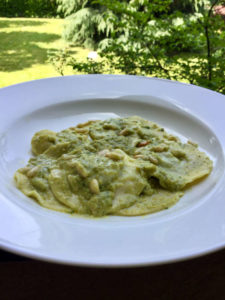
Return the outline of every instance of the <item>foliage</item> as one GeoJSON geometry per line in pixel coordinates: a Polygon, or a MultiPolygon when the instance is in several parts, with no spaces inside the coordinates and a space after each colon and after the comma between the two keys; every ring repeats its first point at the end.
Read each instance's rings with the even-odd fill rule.
{"type": "Polygon", "coordinates": [[[0,16],[7,17],[50,17],[57,16],[57,5],[56,0],[0,0],[0,16]]]}
{"type": "Polygon", "coordinates": [[[94,49],[98,43],[100,41],[109,35],[114,29],[113,24],[111,20],[110,12],[109,11],[106,18],[106,10],[104,6],[98,4],[88,0],[57,0],[58,6],[58,12],[63,14],[67,18],[68,22],[66,24],[63,36],[67,41],[71,41],[75,44],[82,45],[87,48],[94,49]]]}
{"type": "Polygon", "coordinates": [[[75,59],[71,59],[69,63],[70,67],[71,65],[73,69],[79,72],[84,72],[88,74],[100,74],[104,72],[105,74],[106,72],[106,63],[104,60],[100,61],[92,60],[94,59],[89,59],[87,58],[86,60],[81,62],[75,59]]]}
{"type": "MultiPolygon", "coordinates": [[[[148,75],[171,79],[184,81],[209,88],[220,92],[225,93],[225,59],[225,24],[222,18],[213,14],[213,7],[223,1],[209,0],[189,1],[189,10],[192,13],[183,12],[171,6],[171,0],[155,0],[151,1],[143,0],[117,1],[103,0],[96,0],[95,3],[103,6],[105,10],[104,17],[111,20],[113,29],[107,38],[102,40],[99,44],[99,54],[107,60],[107,65],[116,72],[120,72],[133,75],[148,75]]],[[[87,64],[80,65],[76,62],[74,69],[87,72],[87,64]]],[[[101,74],[105,71],[100,68],[101,74]]]]}
{"type": "Polygon", "coordinates": [[[204,0],[187,0],[179,1],[181,0],[159,1],[145,1],[141,0],[139,1],[129,0],[117,1],[122,3],[120,9],[119,6],[115,9],[116,6],[113,1],[108,1],[104,2],[91,0],[56,0],[58,4],[58,12],[69,20],[66,22],[65,29],[63,36],[67,41],[71,41],[76,44],[91,48],[97,48],[98,42],[107,37],[114,31],[115,17],[122,16],[123,12],[122,7],[124,3],[129,5],[133,3],[140,4],[140,8],[146,13],[146,2],[154,2],[149,4],[153,12],[153,16],[160,16],[164,10],[164,6],[168,7],[168,12],[170,13],[177,10],[187,13],[193,13],[196,9],[204,0]]]}
{"type": "Polygon", "coordinates": [[[91,5],[90,1],[86,0],[57,0],[58,6],[58,12],[62,12],[65,17],[66,17],[76,12],[85,7],[89,4],[89,6],[91,5]]]}
{"type": "Polygon", "coordinates": [[[64,71],[66,67],[69,63],[70,59],[70,54],[69,49],[70,48],[66,47],[62,49],[53,49],[55,50],[50,49],[48,52],[48,62],[50,62],[54,67],[57,72],[62,76],[64,76],[64,71]]]}

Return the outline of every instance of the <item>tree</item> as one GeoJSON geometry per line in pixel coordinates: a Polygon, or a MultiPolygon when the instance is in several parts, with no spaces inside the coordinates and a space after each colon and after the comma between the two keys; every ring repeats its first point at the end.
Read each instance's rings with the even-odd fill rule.
{"type": "Polygon", "coordinates": [[[85,47],[93,49],[97,46],[98,42],[108,36],[114,29],[108,12],[107,19],[105,16],[106,8],[103,6],[88,0],[57,0],[58,6],[58,12],[63,14],[67,19],[67,22],[63,33],[63,37],[67,40],[72,42],[77,45],[82,45],[85,47]]]}
{"type": "Polygon", "coordinates": [[[57,0],[64,3],[64,14],[70,16],[75,24],[76,34],[69,30],[72,40],[83,45],[88,44],[96,47],[102,59],[96,62],[88,60],[80,62],[71,59],[69,63],[76,71],[90,73],[122,73],[134,75],[144,75],[183,81],[202,86],[225,93],[225,23],[221,16],[215,15],[214,8],[220,4],[224,4],[224,1],[216,0],[186,0],[182,1],[162,0],[113,0],[97,0],[93,1],[71,0],[57,0]],[[75,14],[70,15],[74,10],[78,10],[75,14]],[[83,21],[79,16],[85,17],[83,21]],[[88,16],[91,16],[88,24],[88,16]]]}
{"type": "MultiPolygon", "coordinates": [[[[213,13],[214,7],[224,1],[208,0],[191,1],[193,6],[189,7],[190,13],[183,12],[171,7],[171,0],[155,0],[151,1],[145,0],[116,1],[104,0],[96,0],[96,2],[106,8],[105,14],[105,18],[110,17],[113,24],[113,29],[108,37],[99,42],[98,53],[108,62],[103,64],[115,72],[120,72],[133,75],[147,75],[170,79],[179,80],[206,87],[220,92],[225,93],[225,24],[223,19],[213,13]]],[[[87,67],[90,62],[82,63],[82,68],[77,61],[73,65],[75,70],[94,70],[87,67]]],[[[105,68],[101,72],[108,72],[105,68]]],[[[95,64],[96,70],[100,69],[95,64]]]]}

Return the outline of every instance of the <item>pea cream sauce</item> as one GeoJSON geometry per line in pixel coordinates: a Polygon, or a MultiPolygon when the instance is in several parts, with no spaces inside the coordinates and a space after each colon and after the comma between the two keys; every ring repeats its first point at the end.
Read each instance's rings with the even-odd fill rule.
{"type": "Polygon", "coordinates": [[[157,124],[137,116],[123,118],[112,118],[105,120],[90,120],[57,133],[46,129],[38,132],[32,137],[31,146],[34,157],[30,159],[26,166],[17,170],[14,176],[17,187],[26,195],[35,200],[44,207],[63,212],[97,216],[114,215],[133,216],[147,214],[166,209],[177,202],[183,195],[186,188],[210,174],[212,167],[212,162],[207,155],[199,150],[197,144],[188,141],[184,143],[177,137],[168,133],[157,124]]]}

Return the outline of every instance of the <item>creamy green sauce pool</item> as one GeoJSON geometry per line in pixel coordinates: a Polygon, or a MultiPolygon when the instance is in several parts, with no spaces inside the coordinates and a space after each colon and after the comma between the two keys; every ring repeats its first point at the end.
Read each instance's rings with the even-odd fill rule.
{"type": "Polygon", "coordinates": [[[103,121],[90,121],[62,131],[57,133],[49,130],[41,130],[34,135],[31,142],[32,150],[34,157],[30,159],[26,167],[17,170],[14,177],[17,187],[26,195],[34,199],[41,205],[47,208],[63,212],[83,214],[96,216],[113,215],[133,216],[151,213],[168,208],[179,200],[183,195],[186,187],[209,174],[212,169],[212,162],[204,153],[199,151],[197,145],[189,142],[185,144],[176,137],[165,132],[165,130],[154,123],[135,116],[131,117],[111,119],[103,121]]]}

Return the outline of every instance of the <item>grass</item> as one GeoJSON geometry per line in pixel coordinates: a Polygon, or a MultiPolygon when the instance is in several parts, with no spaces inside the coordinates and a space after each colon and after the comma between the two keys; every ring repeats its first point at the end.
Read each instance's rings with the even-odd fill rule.
{"type": "MultiPolygon", "coordinates": [[[[58,76],[60,76],[53,66],[48,60],[48,51],[54,51],[65,48],[67,46],[66,42],[61,39],[61,35],[63,28],[64,20],[60,19],[52,19],[8,18],[0,18],[0,88],[10,85],[26,81],[43,78],[58,76]]],[[[88,49],[84,49],[77,47],[72,49],[75,58],[76,57],[82,59],[86,57],[89,51],[88,49]]],[[[64,75],[72,75],[74,72],[71,67],[67,67],[64,71],[64,75]]]]}

